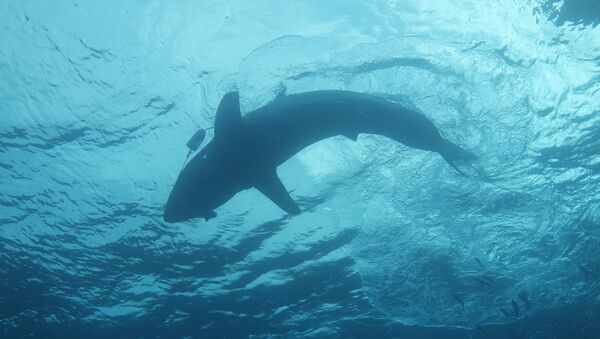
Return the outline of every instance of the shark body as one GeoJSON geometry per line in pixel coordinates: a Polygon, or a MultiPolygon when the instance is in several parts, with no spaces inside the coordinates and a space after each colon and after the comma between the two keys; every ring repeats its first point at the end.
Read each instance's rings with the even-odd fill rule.
{"type": "Polygon", "coordinates": [[[457,160],[474,159],[474,155],[442,137],[433,123],[422,114],[375,96],[349,91],[326,90],[300,93],[282,97],[242,116],[239,105],[239,96],[237,92],[227,93],[222,99],[215,116],[214,137],[182,170],[171,192],[164,211],[164,221],[169,222],[180,222],[199,217],[210,219],[216,216],[215,209],[224,204],[238,192],[255,187],[286,212],[293,215],[299,214],[301,210],[291,197],[276,173],[277,167],[304,148],[320,140],[339,135],[355,140],[362,133],[375,134],[388,137],[410,147],[439,153],[449,164],[460,172],[453,163],[457,160]]]}

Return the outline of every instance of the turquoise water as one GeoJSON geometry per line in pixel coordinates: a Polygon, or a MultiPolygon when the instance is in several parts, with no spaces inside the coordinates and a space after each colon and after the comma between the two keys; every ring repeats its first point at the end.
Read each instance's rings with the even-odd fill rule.
{"type": "Polygon", "coordinates": [[[596,1],[392,1],[198,1],[62,2],[0,1],[0,269],[0,337],[170,338],[189,337],[225,338],[334,337],[349,338],[598,338],[600,317],[600,10],[596,1]],[[278,173],[304,212],[291,218],[254,189],[242,192],[217,210],[217,218],[165,225],[162,219],[164,205],[187,154],[186,142],[198,129],[212,126],[217,105],[225,92],[239,90],[242,115],[272,101],[284,87],[289,94],[330,88],[369,93],[423,113],[439,127],[444,136],[479,155],[467,178],[456,173],[439,155],[408,148],[383,137],[361,134],[357,142],[339,136],[314,144],[279,167],[278,173]]]}

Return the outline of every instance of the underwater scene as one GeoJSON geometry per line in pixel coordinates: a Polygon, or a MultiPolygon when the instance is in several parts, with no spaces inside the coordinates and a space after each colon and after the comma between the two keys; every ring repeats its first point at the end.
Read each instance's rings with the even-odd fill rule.
{"type": "Polygon", "coordinates": [[[596,0],[249,0],[0,1],[0,338],[600,338],[600,2],[596,0]]]}

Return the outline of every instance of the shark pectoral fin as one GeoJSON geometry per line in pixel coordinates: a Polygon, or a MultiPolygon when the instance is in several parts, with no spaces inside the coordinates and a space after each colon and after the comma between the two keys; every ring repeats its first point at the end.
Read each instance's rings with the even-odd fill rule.
{"type": "Polygon", "coordinates": [[[271,173],[260,178],[255,185],[256,188],[283,210],[292,215],[296,215],[300,213],[300,209],[296,203],[291,197],[283,184],[277,175],[276,171],[272,171],[271,173]]]}
{"type": "Polygon", "coordinates": [[[223,96],[216,113],[214,131],[215,138],[223,139],[224,138],[229,138],[237,134],[242,126],[242,121],[239,103],[239,92],[229,92],[223,96]]]}

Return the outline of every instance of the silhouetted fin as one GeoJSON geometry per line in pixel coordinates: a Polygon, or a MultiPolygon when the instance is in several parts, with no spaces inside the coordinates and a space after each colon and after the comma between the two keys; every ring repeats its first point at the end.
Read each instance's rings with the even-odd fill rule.
{"type": "Polygon", "coordinates": [[[211,211],[206,212],[206,214],[204,218],[205,218],[205,221],[207,221],[211,219],[216,217],[217,216],[216,211],[215,213],[212,209],[211,211]]]}
{"type": "Polygon", "coordinates": [[[463,172],[456,166],[455,161],[469,161],[476,160],[477,156],[472,153],[449,141],[445,140],[445,143],[443,147],[439,152],[444,159],[459,173],[464,176],[469,177],[463,172]]]}
{"type": "Polygon", "coordinates": [[[354,141],[357,141],[358,135],[360,133],[354,132],[347,132],[342,135],[354,141]]]}
{"type": "Polygon", "coordinates": [[[200,129],[193,135],[187,143],[186,145],[190,150],[191,151],[196,151],[202,143],[206,135],[206,131],[204,129],[200,129]]]}
{"type": "Polygon", "coordinates": [[[229,92],[223,96],[218,108],[215,118],[214,134],[216,139],[221,140],[229,140],[238,133],[242,125],[242,121],[239,103],[239,92],[229,92]]]}
{"type": "Polygon", "coordinates": [[[256,188],[283,210],[292,215],[296,215],[301,212],[295,201],[290,196],[284,185],[280,180],[275,170],[258,179],[255,185],[256,188]]]}

